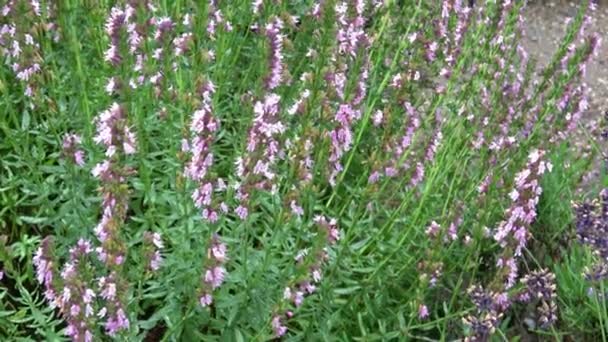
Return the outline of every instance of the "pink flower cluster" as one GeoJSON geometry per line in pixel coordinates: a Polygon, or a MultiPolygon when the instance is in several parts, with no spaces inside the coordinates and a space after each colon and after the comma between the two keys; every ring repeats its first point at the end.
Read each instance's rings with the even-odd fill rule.
{"type": "Polygon", "coordinates": [[[97,134],[94,139],[97,143],[106,146],[106,160],[96,165],[92,171],[93,175],[99,178],[102,183],[102,219],[95,229],[95,233],[101,243],[97,250],[100,260],[108,265],[121,265],[124,260],[124,247],[119,241],[119,229],[124,219],[128,204],[128,193],[117,186],[125,181],[126,170],[118,164],[117,159],[119,155],[134,154],[136,142],[134,134],[128,128],[124,109],[119,105],[115,103],[107,110],[102,112],[97,119],[97,134]]]}
{"type": "Polygon", "coordinates": [[[78,135],[69,133],[64,136],[62,145],[63,151],[63,155],[67,158],[73,163],[81,167],[84,166],[85,162],[84,158],[85,154],[81,147],[80,148],[81,142],[81,137],[78,135]]]}
{"type": "MultiPolygon", "coordinates": [[[[212,100],[212,96],[215,90],[213,83],[207,82],[204,86],[202,92],[202,102],[199,108],[194,113],[190,124],[191,138],[190,142],[187,147],[191,154],[191,158],[186,166],[185,175],[197,183],[197,189],[192,193],[192,198],[197,208],[202,209],[202,218],[211,222],[215,222],[219,219],[218,211],[213,204],[213,197],[214,191],[223,191],[226,187],[224,181],[220,178],[215,179],[208,173],[213,164],[214,158],[211,147],[215,137],[215,133],[219,128],[219,121],[213,116],[212,100]]],[[[220,208],[223,212],[227,212],[227,205],[222,202],[220,208]]]]}
{"type": "Polygon", "coordinates": [[[542,189],[539,184],[540,177],[547,171],[551,171],[552,167],[551,163],[543,161],[544,152],[539,150],[535,150],[530,153],[526,167],[516,175],[514,182],[514,188],[509,195],[512,201],[511,205],[505,212],[506,220],[502,221],[494,231],[492,235],[505,251],[505,255],[498,260],[497,267],[508,269],[508,276],[505,285],[507,289],[514,285],[517,277],[517,266],[516,257],[521,256],[522,250],[525,247],[530,235],[529,228],[536,217],[536,208],[542,189]]]}
{"type": "Polygon", "coordinates": [[[54,282],[56,281],[55,276],[57,272],[57,267],[53,259],[52,240],[49,236],[42,240],[42,241],[33,258],[33,263],[36,270],[36,278],[38,282],[44,286],[44,295],[46,300],[54,307],[57,294],[55,290],[54,282]]]}
{"type": "MultiPolygon", "coordinates": [[[[118,7],[113,7],[106,21],[105,28],[106,32],[110,39],[110,44],[104,55],[104,60],[115,66],[121,63],[123,58],[120,53],[120,32],[123,27],[129,27],[128,21],[133,16],[135,11],[132,7],[128,6],[127,9],[122,9],[118,7]]],[[[134,28],[132,25],[130,28],[134,28]]]]}
{"type": "Polygon", "coordinates": [[[354,9],[355,14],[354,18],[348,18],[348,11],[349,7],[347,2],[340,2],[335,5],[336,18],[338,25],[338,30],[336,34],[336,38],[338,43],[338,50],[341,54],[345,53],[355,57],[359,49],[367,43],[368,37],[364,30],[365,20],[364,16],[365,2],[361,0],[356,0],[350,4],[354,9]]]}
{"type": "Polygon", "coordinates": [[[144,241],[146,244],[146,249],[145,254],[148,261],[148,266],[151,271],[158,271],[160,268],[163,260],[162,258],[161,251],[164,246],[160,233],[144,232],[144,241]]]}
{"type": "Polygon", "coordinates": [[[89,255],[93,253],[93,248],[89,240],[80,239],[75,247],[70,248],[70,258],[65,264],[61,273],[61,277],[63,281],[63,289],[59,296],[56,297],[55,303],[65,318],[67,322],[66,334],[71,337],[73,341],[84,341],[88,342],[93,341],[94,324],[96,319],[93,305],[96,297],[95,291],[82,282],[81,273],[86,272],[88,267],[86,262],[89,255]]]}
{"type": "Polygon", "coordinates": [[[353,139],[352,125],[362,116],[360,106],[367,93],[367,82],[369,70],[369,57],[365,49],[369,43],[369,39],[364,30],[365,23],[364,12],[366,4],[362,1],[354,1],[350,6],[351,11],[353,15],[349,17],[349,4],[345,2],[340,2],[335,5],[337,28],[336,38],[337,42],[337,48],[332,59],[336,64],[336,71],[328,74],[326,78],[330,86],[337,96],[338,105],[334,119],[335,127],[328,134],[331,141],[329,162],[331,166],[329,177],[329,182],[332,186],[336,186],[336,176],[344,170],[340,160],[352,147],[353,139]],[[358,55],[362,56],[363,62],[356,74],[357,80],[355,90],[351,100],[347,101],[346,87],[349,71],[354,71],[355,61],[358,55]]]}
{"type": "MultiPolygon", "coordinates": [[[[51,31],[56,26],[52,17],[53,13],[51,5],[47,4],[43,16],[41,12],[41,4],[37,1],[10,0],[3,5],[0,11],[0,21],[5,21],[0,27],[0,55],[4,56],[18,80],[22,82],[25,86],[24,95],[29,98],[33,97],[39,84],[36,81],[36,76],[42,72],[43,66],[41,47],[37,41],[35,31],[30,28],[43,24],[44,30],[51,31]]],[[[33,103],[30,103],[30,107],[33,107],[33,103]]]]}
{"type": "Polygon", "coordinates": [[[280,85],[282,81],[283,65],[283,57],[282,52],[283,40],[283,36],[281,33],[281,29],[283,29],[283,21],[278,18],[274,18],[271,22],[266,25],[265,30],[266,36],[270,45],[270,49],[269,66],[270,70],[266,82],[267,88],[271,91],[280,85]]]}
{"type": "Polygon", "coordinates": [[[97,133],[93,140],[98,144],[105,145],[106,149],[106,156],[111,157],[115,155],[117,151],[120,151],[127,155],[135,153],[137,144],[135,136],[128,126],[124,109],[120,104],[113,103],[110,108],[100,113],[100,114],[96,120],[97,133]]]}
{"type": "Polygon", "coordinates": [[[219,24],[223,24],[225,30],[229,32],[233,29],[232,25],[230,21],[225,19],[223,16],[221,9],[219,9],[217,0],[210,0],[208,7],[208,13],[207,32],[211,39],[215,39],[216,30],[219,24]]]}
{"type": "Polygon", "coordinates": [[[390,177],[394,177],[409,169],[410,165],[406,156],[413,142],[415,134],[421,124],[417,111],[409,102],[405,102],[404,105],[406,124],[406,128],[404,134],[395,142],[390,144],[387,148],[388,152],[392,155],[392,158],[388,158],[387,165],[381,165],[381,170],[373,171],[368,180],[369,183],[376,183],[383,176],[390,177]]]}
{"type": "Polygon", "coordinates": [[[97,282],[97,291],[89,283],[87,277],[94,271],[91,256],[94,251],[92,243],[84,239],[80,239],[75,246],[70,249],[70,255],[68,260],[64,265],[59,277],[54,277],[57,273],[52,256],[52,248],[50,239],[46,238],[41,244],[34,258],[38,281],[45,286],[45,297],[53,308],[57,307],[65,319],[67,324],[65,332],[73,341],[82,341],[89,342],[94,340],[95,326],[101,319],[106,319],[104,324],[106,332],[111,336],[124,329],[128,329],[130,324],[121,298],[122,288],[119,282],[120,278],[112,271],[108,277],[100,277],[97,282]],[[98,310],[96,305],[102,303],[103,303],[98,310]]]}
{"type": "Polygon", "coordinates": [[[213,298],[212,293],[224,283],[226,272],[224,265],[227,260],[227,249],[225,244],[221,242],[218,235],[213,235],[210,245],[207,251],[207,265],[202,277],[201,292],[199,298],[199,302],[202,307],[207,307],[213,303],[213,298]]]}
{"type": "Polygon", "coordinates": [[[334,119],[337,123],[337,127],[329,133],[331,140],[331,153],[329,159],[329,161],[333,167],[330,176],[330,184],[335,185],[336,183],[336,176],[344,169],[340,161],[346,152],[350,150],[353,142],[352,124],[361,117],[361,113],[359,109],[355,109],[349,104],[343,104],[339,106],[334,119]]]}
{"type": "Polygon", "coordinates": [[[119,287],[121,280],[116,272],[111,272],[109,276],[105,277],[101,277],[98,279],[99,295],[105,302],[105,306],[98,311],[97,316],[101,319],[105,319],[105,329],[108,335],[115,336],[119,331],[129,329],[130,322],[125,312],[126,309],[120,294],[125,290],[119,287]]]}
{"type": "Polygon", "coordinates": [[[124,222],[128,205],[128,191],[123,185],[126,181],[125,176],[131,172],[126,167],[119,164],[119,160],[125,155],[132,154],[136,152],[136,140],[134,135],[128,127],[126,114],[122,106],[115,103],[107,110],[102,112],[97,119],[97,134],[94,138],[95,142],[106,147],[106,160],[96,165],[92,173],[102,181],[101,191],[102,195],[102,216],[101,220],[94,230],[101,245],[95,249],[99,259],[111,270],[109,276],[99,278],[99,285],[102,297],[107,303],[97,316],[101,319],[105,317],[105,327],[108,334],[113,335],[123,329],[129,329],[129,321],[125,313],[125,307],[120,296],[116,295],[116,285],[122,281],[118,270],[125,261],[126,253],[126,246],[121,237],[120,230],[124,222]]]}
{"type": "MultiPolygon", "coordinates": [[[[106,21],[106,32],[110,39],[110,44],[105,53],[105,60],[114,66],[120,65],[124,60],[123,53],[127,53],[132,56],[133,64],[131,68],[133,77],[123,80],[116,76],[109,78],[105,89],[109,94],[113,94],[126,84],[132,89],[136,89],[148,82],[152,85],[156,96],[160,97],[166,87],[163,83],[165,76],[166,70],[162,70],[165,64],[160,62],[171,56],[170,51],[172,45],[174,56],[183,56],[189,49],[194,36],[188,30],[175,37],[178,25],[169,17],[157,17],[153,15],[157,10],[150,2],[137,3],[133,2],[122,7],[117,6],[113,7],[106,21]],[[121,42],[124,38],[128,51],[121,51],[121,42]],[[144,43],[150,46],[151,51],[150,55],[145,54],[144,43]],[[154,61],[154,67],[145,65],[150,60],[154,61]],[[143,18],[141,13],[150,13],[149,17],[143,18]]],[[[189,30],[190,14],[184,27],[189,30]]],[[[173,69],[177,68],[177,64],[174,62],[169,64],[173,69]]],[[[173,90],[169,85],[168,89],[173,90]]]]}
{"type": "Polygon", "coordinates": [[[285,131],[285,127],[280,120],[280,96],[271,92],[265,97],[263,101],[257,101],[254,106],[254,112],[255,116],[247,138],[247,156],[238,158],[236,162],[237,176],[241,179],[241,183],[237,187],[236,199],[239,200],[239,205],[235,210],[236,214],[242,219],[246,218],[249,212],[248,205],[250,194],[249,188],[252,186],[258,189],[263,189],[276,191],[276,185],[275,180],[276,174],[274,169],[276,161],[284,153],[279,142],[280,135],[285,131]]]}

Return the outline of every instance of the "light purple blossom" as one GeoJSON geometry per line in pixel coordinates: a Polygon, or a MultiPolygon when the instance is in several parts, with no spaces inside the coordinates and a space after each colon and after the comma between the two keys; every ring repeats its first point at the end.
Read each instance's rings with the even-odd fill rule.
{"type": "Polygon", "coordinates": [[[214,234],[211,239],[209,248],[207,250],[207,265],[202,278],[202,284],[199,299],[201,306],[205,307],[211,305],[213,300],[212,296],[212,292],[224,283],[227,271],[223,266],[227,260],[227,250],[226,245],[222,242],[217,234],[214,234]]]}
{"type": "Polygon", "coordinates": [[[199,302],[202,307],[206,307],[212,304],[213,300],[213,298],[210,294],[206,293],[207,294],[203,294],[199,299],[199,302]]]}
{"type": "Polygon", "coordinates": [[[70,161],[81,167],[85,165],[84,156],[84,151],[80,147],[82,141],[80,136],[75,134],[68,133],[64,136],[62,145],[63,151],[63,155],[70,159],[70,161]]]}
{"type": "Polygon", "coordinates": [[[164,41],[169,33],[172,32],[175,27],[175,23],[168,17],[162,17],[160,18],[154,18],[153,23],[156,30],[154,34],[154,40],[160,42],[164,41]]]}
{"type": "MultiPolygon", "coordinates": [[[[512,250],[515,257],[520,256],[523,248],[525,247],[530,235],[528,229],[533,222],[536,216],[536,206],[542,190],[538,183],[539,177],[546,171],[552,170],[552,165],[548,162],[543,161],[544,152],[539,150],[534,150],[529,155],[528,162],[525,168],[517,174],[514,181],[515,187],[510,194],[511,199],[513,203],[505,212],[506,219],[500,223],[493,233],[493,237],[503,248],[512,250]]],[[[517,264],[514,258],[510,258],[504,261],[502,258],[497,261],[497,267],[504,267],[508,269],[508,275],[505,285],[507,289],[514,285],[517,277],[517,264]]]]}
{"type": "Polygon", "coordinates": [[[429,312],[428,307],[424,304],[420,304],[418,308],[418,317],[423,320],[429,317],[429,312]]]}
{"type": "Polygon", "coordinates": [[[106,331],[110,336],[114,336],[119,330],[125,330],[129,328],[130,322],[122,308],[117,310],[115,315],[108,318],[105,324],[106,331]]]}
{"type": "Polygon", "coordinates": [[[207,270],[205,274],[205,279],[204,277],[205,282],[211,285],[212,289],[215,289],[219,287],[224,281],[225,274],[226,272],[224,268],[222,267],[217,266],[207,270]]]}
{"type": "Polygon", "coordinates": [[[383,113],[381,110],[377,110],[373,116],[372,119],[373,125],[377,127],[381,125],[383,121],[383,113]]]}
{"type": "Polygon", "coordinates": [[[276,337],[281,337],[286,334],[287,330],[287,327],[283,324],[281,316],[278,316],[278,315],[273,317],[272,322],[271,321],[272,328],[276,337]]]}
{"type": "Polygon", "coordinates": [[[290,206],[292,213],[298,217],[301,217],[304,213],[304,211],[302,207],[298,205],[295,201],[292,200],[290,203],[290,206]]]}
{"type": "Polygon", "coordinates": [[[42,241],[33,258],[33,263],[36,270],[36,280],[45,287],[45,296],[48,302],[53,302],[55,299],[55,289],[53,285],[54,277],[54,263],[52,259],[51,248],[51,240],[47,237],[42,241]]]}
{"type": "Polygon", "coordinates": [[[95,142],[106,146],[106,156],[111,157],[120,149],[126,154],[131,154],[135,153],[136,141],[135,135],[129,128],[126,121],[126,116],[123,107],[117,103],[113,103],[110,108],[100,113],[96,120],[97,134],[94,138],[95,142]]]}

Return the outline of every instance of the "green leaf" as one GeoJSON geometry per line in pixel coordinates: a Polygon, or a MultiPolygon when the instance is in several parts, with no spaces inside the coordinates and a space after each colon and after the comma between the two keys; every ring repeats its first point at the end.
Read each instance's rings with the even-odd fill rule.
{"type": "Polygon", "coordinates": [[[31,224],[40,224],[45,222],[50,218],[44,217],[39,217],[23,216],[19,216],[19,220],[23,221],[24,223],[31,224]]]}
{"type": "Polygon", "coordinates": [[[342,288],[338,288],[333,290],[334,292],[335,293],[339,295],[346,295],[351,294],[355,292],[360,289],[361,289],[361,286],[351,286],[353,287],[342,288]]]}
{"type": "Polygon", "coordinates": [[[236,342],[244,342],[245,340],[240,330],[236,329],[234,330],[235,338],[236,342]]]}
{"type": "Polygon", "coordinates": [[[22,115],[21,128],[22,130],[26,130],[29,128],[30,124],[30,115],[28,111],[24,111],[22,115]]]}

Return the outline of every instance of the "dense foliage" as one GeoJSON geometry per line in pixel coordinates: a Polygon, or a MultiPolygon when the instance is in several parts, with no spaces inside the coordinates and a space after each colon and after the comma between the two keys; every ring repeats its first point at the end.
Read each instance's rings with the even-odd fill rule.
{"type": "Polygon", "coordinates": [[[0,15],[0,49],[4,62],[0,70],[0,262],[0,339],[9,341],[68,340],[174,341],[291,339],[298,340],[485,340],[536,337],[550,339],[605,340],[608,320],[603,279],[606,275],[606,204],[584,201],[572,208],[582,177],[598,166],[592,162],[600,146],[580,121],[588,106],[588,87],[581,82],[587,62],[595,55],[601,38],[587,29],[593,5],[584,1],[549,65],[538,67],[522,44],[524,2],[507,0],[470,2],[461,0],[182,1],[3,0],[0,15]],[[593,148],[582,152],[572,142],[582,140],[593,148]]]}

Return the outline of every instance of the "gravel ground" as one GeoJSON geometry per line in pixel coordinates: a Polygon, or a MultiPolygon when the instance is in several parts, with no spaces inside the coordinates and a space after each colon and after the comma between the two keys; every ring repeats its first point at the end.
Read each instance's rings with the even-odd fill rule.
{"type": "MultiPolygon", "coordinates": [[[[525,12],[526,26],[526,38],[524,42],[530,54],[538,59],[540,66],[546,66],[565,34],[567,26],[567,19],[574,18],[578,10],[578,5],[573,2],[550,2],[544,5],[530,5],[525,12]]],[[[591,26],[588,32],[598,32],[604,41],[600,49],[598,57],[591,61],[587,68],[585,82],[589,85],[591,92],[591,102],[596,111],[608,108],[608,70],[605,66],[608,62],[608,16],[608,4],[604,6],[599,6],[592,16],[591,26]]]]}
{"type": "MultiPolygon", "coordinates": [[[[550,61],[553,54],[557,49],[566,32],[568,19],[572,19],[576,16],[578,9],[578,4],[570,1],[548,1],[543,4],[533,4],[528,6],[524,14],[526,22],[526,36],[524,40],[524,44],[530,55],[537,59],[539,68],[546,66],[550,61]]],[[[591,16],[591,26],[587,32],[598,32],[603,39],[603,43],[600,48],[598,56],[589,62],[584,82],[590,87],[589,109],[583,116],[583,124],[592,131],[596,130],[604,112],[608,109],[608,3],[599,6],[591,16]]],[[[589,157],[589,141],[585,134],[573,138],[575,144],[582,152],[582,158],[589,157]]],[[[585,177],[581,190],[586,189],[588,184],[598,177],[600,158],[596,161],[598,167],[594,167],[595,171],[585,177]]]]}

